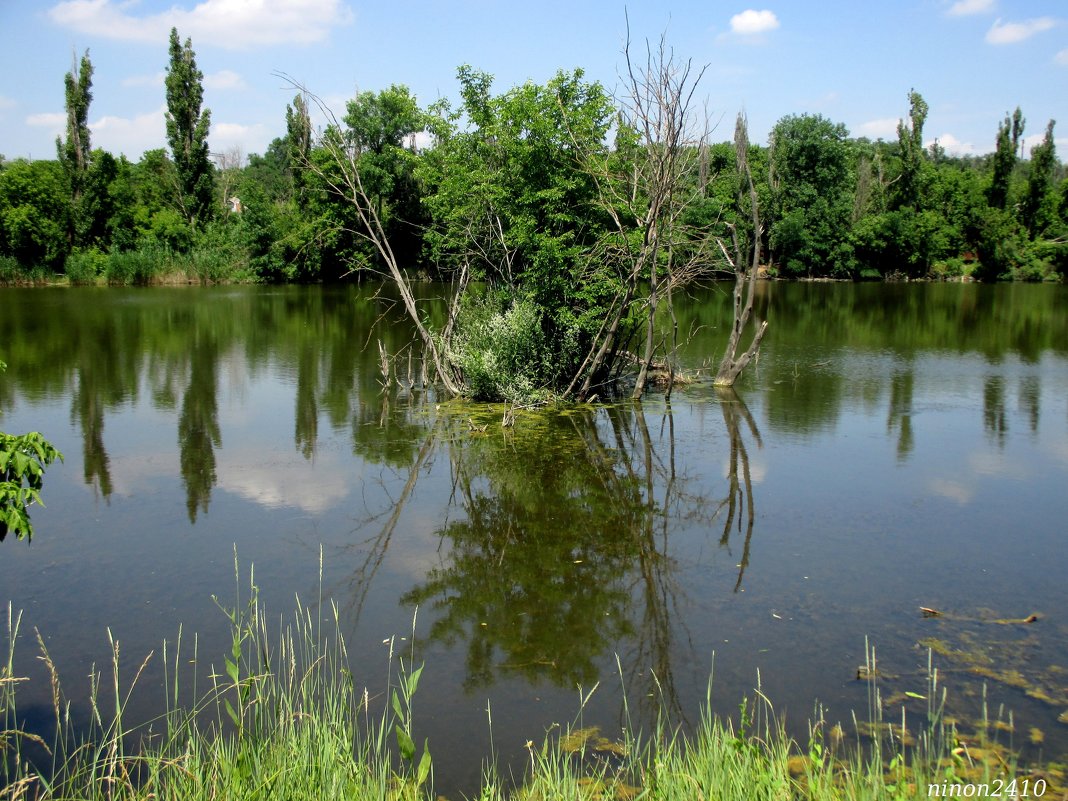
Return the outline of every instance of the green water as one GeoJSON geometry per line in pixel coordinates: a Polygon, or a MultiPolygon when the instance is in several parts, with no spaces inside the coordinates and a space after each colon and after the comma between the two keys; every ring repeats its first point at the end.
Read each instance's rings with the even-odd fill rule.
{"type": "MultiPolygon", "coordinates": [[[[681,366],[698,380],[642,402],[518,413],[512,426],[501,426],[503,408],[447,401],[421,389],[410,329],[382,287],[286,287],[0,290],[0,429],[11,432],[41,429],[67,456],[47,477],[33,541],[0,544],[0,601],[10,601],[47,639],[77,714],[84,714],[87,668],[106,659],[109,626],[132,670],[180,626],[199,631],[202,662],[219,661],[228,644],[225,621],[211,597],[232,597],[234,549],[276,614],[289,613],[295,596],[318,598],[321,552],[324,599],[338,602],[359,680],[373,690],[384,685],[390,636],[415,637],[416,658],[428,662],[416,707],[415,735],[430,738],[439,791],[473,787],[489,747],[487,703],[500,756],[522,766],[526,743],[577,713],[579,693],[601,683],[582,714],[609,732],[622,726],[622,697],[645,726],[664,707],[684,723],[696,713],[714,663],[716,708],[728,715],[756,680],[801,731],[818,698],[835,720],[866,709],[866,689],[854,679],[869,636],[886,666],[886,695],[921,691],[927,656],[919,641],[936,638],[969,657],[939,657],[961,720],[977,716],[984,677],[991,700],[1015,711],[1018,745],[1032,757],[1068,754],[1068,726],[1056,720],[1068,707],[1068,581],[1065,487],[1068,469],[1068,292],[1061,286],[763,284],[757,313],[771,323],[762,353],[733,393],[716,392],[707,380],[726,338],[729,295],[716,286],[680,299],[681,366]],[[1010,668],[1027,677],[1026,686],[1008,686],[996,678],[1010,668]],[[1025,742],[1031,725],[1047,735],[1041,754],[1025,742]],[[386,386],[378,343],[393,358],[386,386]],[[1035,624],[992,623],[1039,613],[1035,624]],[[920,605],[946,611],[942,618],[923,619],[920,605]]],[[[45,719],[52,701],[31,641],[18,651],[32,683],[21,690],[32,722],[45,719]]],[[[145,719],[159,710],[163,666],[151,661],[133,705],[145,719]]],[[[438,320],[440,287],[419,287],[427,315],[438,320]]]]}

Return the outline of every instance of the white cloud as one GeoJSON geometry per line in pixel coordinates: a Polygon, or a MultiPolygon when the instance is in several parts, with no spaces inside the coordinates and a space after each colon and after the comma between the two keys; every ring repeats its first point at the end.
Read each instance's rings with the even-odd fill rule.
{"type": "Polygon", "coordinates": [[[1023,153],[1027,154],[1027,157],[1030,157],[1031,152],[1035,146],[1041,145],[1044,140],[1044,132],[1040,133],[1036,133],[1023,137],[1023,153]]]}
{"type": "Polygon", "coordinates": [[[53,21],[80,33],[127,41],[166,42],[172,27],[177,28],[182,39],[191,38],[195,45],[206,44],[238,50],[270,45],[287,44],[306,45],[325,40],[333,28],[350,23],[354,17],[351,11],[341,0],[202,0],[189,11],[176,6],[156,14],[136,16],[130,12],[135,4],[121,0],[66,0],[52,7],[48,12],[53,21]]]}
{"type": "Polygon", "coordinates": [[[881,118],[861,123],[856,129],[856,134],[873,139],[888,139],[897,136],[898,118],[881,118]]]}
{"type": "Polygon", "coordinates": [[[1058,52],[1054,57],[1054,61],[1058,64],[1064,66],[1068,66],[1068,49],[1065,49],[1058,52]]]}
{"type": "Polygon", "coordinates": [[[760,34],[777,28],[781,25],[774,12],[767,10],[755,10],[749,9],[731,17],[730,22],[731,31],[737,35],[748,36],[760,34]]]}
{"type": "Polygon", "coordinates": [[[137,162],[145,151],[166,146],[166,136],[164,118],[166,108],[162,105],[156,109],[130,118],[117,116],[104,116],[90,124],[93,145],[115,153],[121,153],[137,162]]]}
{"type": "Polygon", "coordinates": [[[66,129],[67,117],[65,113],[59,112],[54,113],[38,113],[27,116],[25,121],[27,125],[45,129],[49,137],[61,136],[66,129]]]}
{"type": "MultiPolygon", "coordinates": [[[[435,138],[429,131],[422,131],[414,133],[416,148],[421,151],[433,147],[435,144],[435,138]]],[[[403,143],[407,146],[408,142],[403,143]]]]}
{"type": "Polygon", "coordinates": [[[935,141],[951,156],[975,155],[979,152],[975,145],[970,142],[964,142],[958,139],[952,133],[944,133],[935,140],[927,143],[925,146],[929,148],[935,141]]]}
{"type": "Polygon", "coordinates": [[[13,99],[0,95],[0,109],[13,108],[18,104],[13,99]]]}
{"type": "MultiPolygon", "coordinates": [[[[1045,126],[1042,126],[1042,131],[1023,137],[1023,150],[1026,158],[1030,158],[1034,147],[1042,144],[1045,138],[1045,126]]],[[[1055,151],[1058,155],[1068,150],[1068,138],[1055,136],[1053,140],[1055,151]]]]}
{"type": "Polygon", "coordinates": [[[209,75],[205,75],[203,81],[203,86],[208,89],[222,90],[241,89],[246,87],[246,83],[241,75],[231,70],[223,70],[209,75]]]}
{"type": "Polygon", "coordinates": [[[125,87],[162,87],[165,83],[165,72],[161,71],[151,75],[142,75],[132,76],[125,78],[121,81],[121,85],[125,87]]]}
{"type": "Polygon", "coordinates": [[[212,124],[209,136],[210,149],[214,153],[225,153],[237,149],[246,154],[251,153],[264,153],[271,140],[272,136],[266,125],[258,123],[253,125],[246,125],[235,123],[218,122],[212,124]]]}
{"type": "Polygon", "coordinates": [[[995,0],[957,0],[947,11],[948,16],[966,16],[987,13],[993,11],[995,7],[995,0]]]}
{"type": "Polygon", "coordinates": [[[985,36],[987,43],[998,45],[1018,43],[1037,34],[1053,28],[1056,24],[1056,20],[1051,17],[1041,17],[1020,22],[1009,22],[1003,24],[1001,18],[997,19],[985,36]]]}

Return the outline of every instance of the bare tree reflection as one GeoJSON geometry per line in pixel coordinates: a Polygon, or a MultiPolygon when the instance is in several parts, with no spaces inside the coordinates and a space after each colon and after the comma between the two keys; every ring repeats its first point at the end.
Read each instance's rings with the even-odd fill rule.
{"type": "Polygon", "coordinates": [[[716,393],[730,442],[730,456],[728,468],[729,495],[720,502],[717,514],[727,508],[727,513],[720,542],[724,547],[729,546],[731,532],[736,520],[738,531],[742,532],[742,518],[744,514],[746,520],[742,555],[738,564],[739,570],[733,592],[738,592],[741,587],[744,575],[749,563],[750,548],[755,518],[755,509],[748,451],[741,429],[741,422],[745,422],[754,440],[760,448],[763,444],[755,421],[744,402],[732,389],[717,388],[716,393]]]}
{"type": "Polygon", "coordinates": [[[360,543],[363,557],[347,582],[350,600],[345,609],[355,622],[359,620],[374,578],[382,565],[402,514],[415,489],[419,477],[431,459],[437,443],[438,427],[436,423],[430,428],[407,471],[407,476],[401,491],[385,512],[369,516],[362,523],[362,527],[379,527],[374,535],[360,543]]]}

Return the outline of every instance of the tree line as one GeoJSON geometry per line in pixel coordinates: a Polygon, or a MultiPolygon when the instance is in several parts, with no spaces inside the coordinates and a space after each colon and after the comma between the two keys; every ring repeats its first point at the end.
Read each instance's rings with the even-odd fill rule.
{"type": "MultiPolygon", "coordinates": [[[[314,142],[308,96],[301,92],[287,109],[284,132],[261,154],[209,154],[210,119],[191,42],[171,31],[166,85],[168,149],[147,150],[136,163],[91,146],[88,122],[93,72],[88,50],[65,78],[66,131],[53,161],[0,161],[0,254],[8,279],[40,269],[84,280],[99,276],[130,280],[120,269],[110,276],[106,256],[141,251],[187,254],[200,249],[224,251],[233,275],[250,280],[287,281],[333,280],[381,266],[379,256],[354,223],[354,209],[317,167],[327,168],[331,141],[360,150],[359,169],[399,262],[439,277],[455,268],[459,230],[481,225],[482,260],[503,259],[511,265],[561,257],[595,239],[605,210],[590,202],[597,180],[574,155],[595,141],[571,142],[571,136],[613,137],[616,156],[626,153],[628,135],[615,125],[611,99],[600,84],[584,81],[581,71],[562,72],[542,86],[529,83],[493,98],[491,77],[466,66],[458,70],[462,107],[454,110],[442,102],[424,110],[404,85],[356,95],[320,141],[314,142]],[[491,186],[463,134],[509,125],[518,133],[500,171],[508,179],[491,186]],[[478,217],[485,192],[509,190],[515,219],[478,217]],[[595,117],[585,131],[570,131],[552,107],[547,119],[533,116],[562,101],[595,117]],[[430,132],[433,145],[416,148],[414,135],[430,132]],[[240,198],[240,217],[230,210],[230,198],[240,198]]],[[[983,156],[950,156],[937,144],[922,146],[927,102],[914,90],[894,142],[850,137],[845,126],[817,114],[788,115],[777,122],[766,146],[750,145],[750,161],[764,216],[763,260],[770,274],[786,277],[860,278],[973,276],[983,280],[1056,278],[1065,272],[1068,196],[1065,167],[1055,156],[1052,119],[1027,160],[1020,156],[1026,123],[1020,108],[997,124],[994,153],[983,156]]],[[[732,221],[735,186],[733,143],[694,142],[691,156],[700,163],[692,177],[701,198],[687,209],[691,222],[726,228],[732,221]]]]}

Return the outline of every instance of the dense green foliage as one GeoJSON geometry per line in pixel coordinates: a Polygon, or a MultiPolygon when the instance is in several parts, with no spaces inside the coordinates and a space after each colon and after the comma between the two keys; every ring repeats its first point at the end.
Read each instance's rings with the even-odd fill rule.
{"type": "MultiPolygon", "coordinates": [[[[464,276],[536,303],[546,339],[568,344],[558,357],[575,360],[618,289],[622,268],[611,261],[657,227],[636,214],[648,188],[624,180],[657,162],[661,152],[638,145],[639,124],[597,84],[584,80],[581,69],[493,94],[492,77],[468,66],[459,69],[459,106],[442,101],[425,110],[405,86],[358,93],[318,140],[313,134],[309,95],[297,94],[267,152],[246,158],[208,154],[209,109],[202,109],[203,87],[191,43],[171,30],[166,85],[168,150],[149,150],[135,162],[91,147],[87,122],[94,73],[87,52],[65,77],[67,125],[54,162],[0,162],[0,255],[3,281],[34,280],[65,272],[74,282],[140,282],[216,280],[314,281],[338,279],[384,269],[381,255],[360,223],[359,204],[341,185],[337,153],[348,152],[395,257],[404,267],[439,277],[464,276]],[[212,260],[211,270],[189,265],[212,260]],[[635,243],[612,240],[622,232],[635,243]]],[[[991,155],[958,157],[922,142],[929,104],[912,90],[895,141],[852,139],[843,125],[816,114],[789,115],[777,122],[767,148],[751,147],[750,162],[763,214],[762,252],[769,271],[785,277],[1059,279],[1068,261],[1068,176],[1054,149],[1053,120],[1029,155],[1020,150],[1026,121],[1020,108],[993,126],[991,155]]],[[[733,144],[682,142],[700,169],[682,185],[694,198],[678,219],[691,234],[670,239],[671,259],[719,257],[694,245],[693,231],[729,239],[729,224],[744,232],[750,221],[736,218],[733,144]]],[[[639,265],[649,280],[668,266],[666,253],[639,265]]]]}
{"type": "Polygon", "coordinates": [[[440,103],[431,124],[438,144],[422,156],[416,175],[425,189],[424,200],[432,221],[425,234],[427,252],[437,270],[486,282],[492,291],[485,299],[463,305],[459,322],[462,340],[455,348],[458,362],[479,398],[517,400],[517,387],[556,388],[570,376],[600,326],[619,281],[597,250],[608,221],[599,210],[595,180],[581,165],[579,148],[601,151],[612,116],[611,102],[601,84],[586,82],[581,71],[561,72],[543,86],[528,83],[497,96],[491,95],[491,76],[464,66],[458,71],[464,105],[458,112],[440,103]],[[461,116],[470,124],[461,128],[461,116]]]}
{"type": "Polygon", "coordinates": [[[852,254],[848,244],[849,221],[854,207],[849,153],[845,126],[818,116],[787,116],[779,121],[772,133],[772,162],[774,178],[771,182],[774,221],[770,237],[773,258],[782,265],[787,275],[829,274],[833,276],[848,276],[852,269],[852,254]]]}

